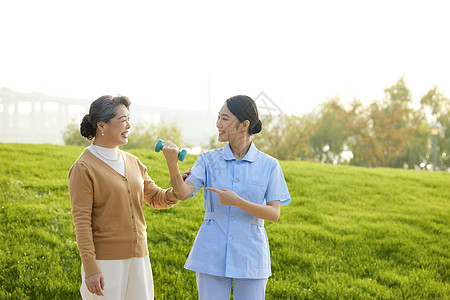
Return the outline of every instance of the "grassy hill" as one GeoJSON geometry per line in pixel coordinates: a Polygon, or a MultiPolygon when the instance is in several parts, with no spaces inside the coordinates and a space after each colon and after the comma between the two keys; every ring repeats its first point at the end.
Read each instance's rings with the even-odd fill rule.
{"type": "MultiPolygon", "coordinates": [[[[267,299],[450,299],[450,174],[392,169],[369,169],[345,166],[336,166],[297,162],[281,162],[293,202],[287,206],[282,207],[280,220],[276,223],[266,222],[272,258],[272,273],[267,288],[267,299]]],[[[42,145],[0,144],[0,299],[79,299],[80,265],[71,215],[67,184],[68,169],[82,151],[81,147],[42,145]]],[[[145,206],[144,211],[148,226],[148,243],[154,278],[156,299],[196,299],[195,273],[182,268],[203,218],[202,194],[198,193],[193,199],[187,200],[171,209],[158,211],[145,206]]],[[[169,187],[168,173],[163,156],[147,150],[129,151],[138,156],[148,168],[150,175],[160,187],[169,187]]],[[[188,156],[185,162],[180,163],[180,170],[191,167],[196,157],[188,156]]]]}

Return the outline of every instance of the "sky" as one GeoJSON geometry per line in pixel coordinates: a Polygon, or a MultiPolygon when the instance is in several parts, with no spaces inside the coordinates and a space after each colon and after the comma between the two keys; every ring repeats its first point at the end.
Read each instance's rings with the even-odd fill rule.
{"type": "Polygon", "coordinates": [[[330,0],[318,1],[124,1],[98,0],[58,1],[42,0],[38,1],[0,0],[0,86],[26,92],[40,92],[55,96],[74,97],[94,100],[104,94],[121,94],[130,97],[132,102],[154,106],[201,109],[207,108],[218,109],[228,97],[240,94],[256,97],[262,91],[286,113],[301,114],[309,112],[328,99],[339,96],[343,102],[349,102],[355,97],[366,103],[382,98],[384,89],[394,84],[403,76],[417,103],[435,84],[450,97],[450,40],[448,32],[450,27],[450,1],[413,1],[389,0],[367,1],[330,0]]]}

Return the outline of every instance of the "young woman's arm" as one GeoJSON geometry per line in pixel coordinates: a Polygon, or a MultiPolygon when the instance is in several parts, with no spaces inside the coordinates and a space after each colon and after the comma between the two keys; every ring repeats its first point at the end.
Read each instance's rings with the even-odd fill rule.
{"type": "Polygon", "coordinates": [[[234,191],[228,189],[224,189],[220,190],[213,188],[209,187],[205,187],[206,190],[212,191],[218,194],[222,205],[231,205],[239,208],[259,218],[274,222],[278,221],[280,214],[280,200],[268,202],[266,205],[262,204],[257,204],[246,200],[237,195],[234,191]]]}
{"type": "Polygon", "coordinates": [[[169,141],[164,144],[163,151],[167,163],[170,176],[170,181],[173,189],[175,193],[180,200],[185,200],[195,192],[195,188],[191,182],[185,182],[179,170],[178,165],[178,147],[173,143],[169,141]]]}

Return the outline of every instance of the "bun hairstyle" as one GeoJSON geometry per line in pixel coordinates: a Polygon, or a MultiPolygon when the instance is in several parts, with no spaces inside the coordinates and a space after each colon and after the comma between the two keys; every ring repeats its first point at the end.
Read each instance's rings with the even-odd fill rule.
{"type": "Polygon", "coordinates": [[[96,100],[90,105],[89,114],[86,114],[83,118],[80,125],[80,131],[81,135],[89,140],[91,140],[95,137],[97,129],[97,123],[101,121],[107,123],[116,116],[116,108],[120,105],[124,105],[128,110],[131,103],[127,96],[118,96],[114,97],[110,95],[106,95],[101,97],[96,100]]]}
{"type": "Polygon", "coordinates": [[[237,117],[240,122],[243,122],[247,119],[250,123],[248,130],[248,132],[250,135],[259,133],[262,128],[262,123],[260,119],[255,101],[251,98],[247,96],[243,95],[240,95],[229,98],[226,101],[227,106],[231,113],[237,117]]]}

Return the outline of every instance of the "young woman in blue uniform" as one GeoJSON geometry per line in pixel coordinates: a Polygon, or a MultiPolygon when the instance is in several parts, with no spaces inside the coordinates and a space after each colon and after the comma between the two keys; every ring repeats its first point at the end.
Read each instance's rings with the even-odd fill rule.
{"type": "Polygon", "coordinates": [[[218,140],[222,142],[228,142],[223,148],[210,150],[200,155],[185,182],[179,174],[177,159],[178,147],[170,141],[165,144],[163,150],[171,174],[178,174],[170,179],[175,192],[181,200],[191,197],[201,188],[205,186],[204,197],[205,216],[185,265],[185,268],[196,272],[199,299],[229,299],[232,283],[234,299],[264,299],[266,284],[271,273],[270,254],[267,236],[264,226],[264,220],[276,222],[280,215],[280,206],[288,204],[291,200],[280,165],[276,159],[258,150],[252,141],[251,136],[260,132],[262,127],[255,102],[248,96],[236,96],[227,100],[220,110],[216,124],[219,133],[218,140]]]}

